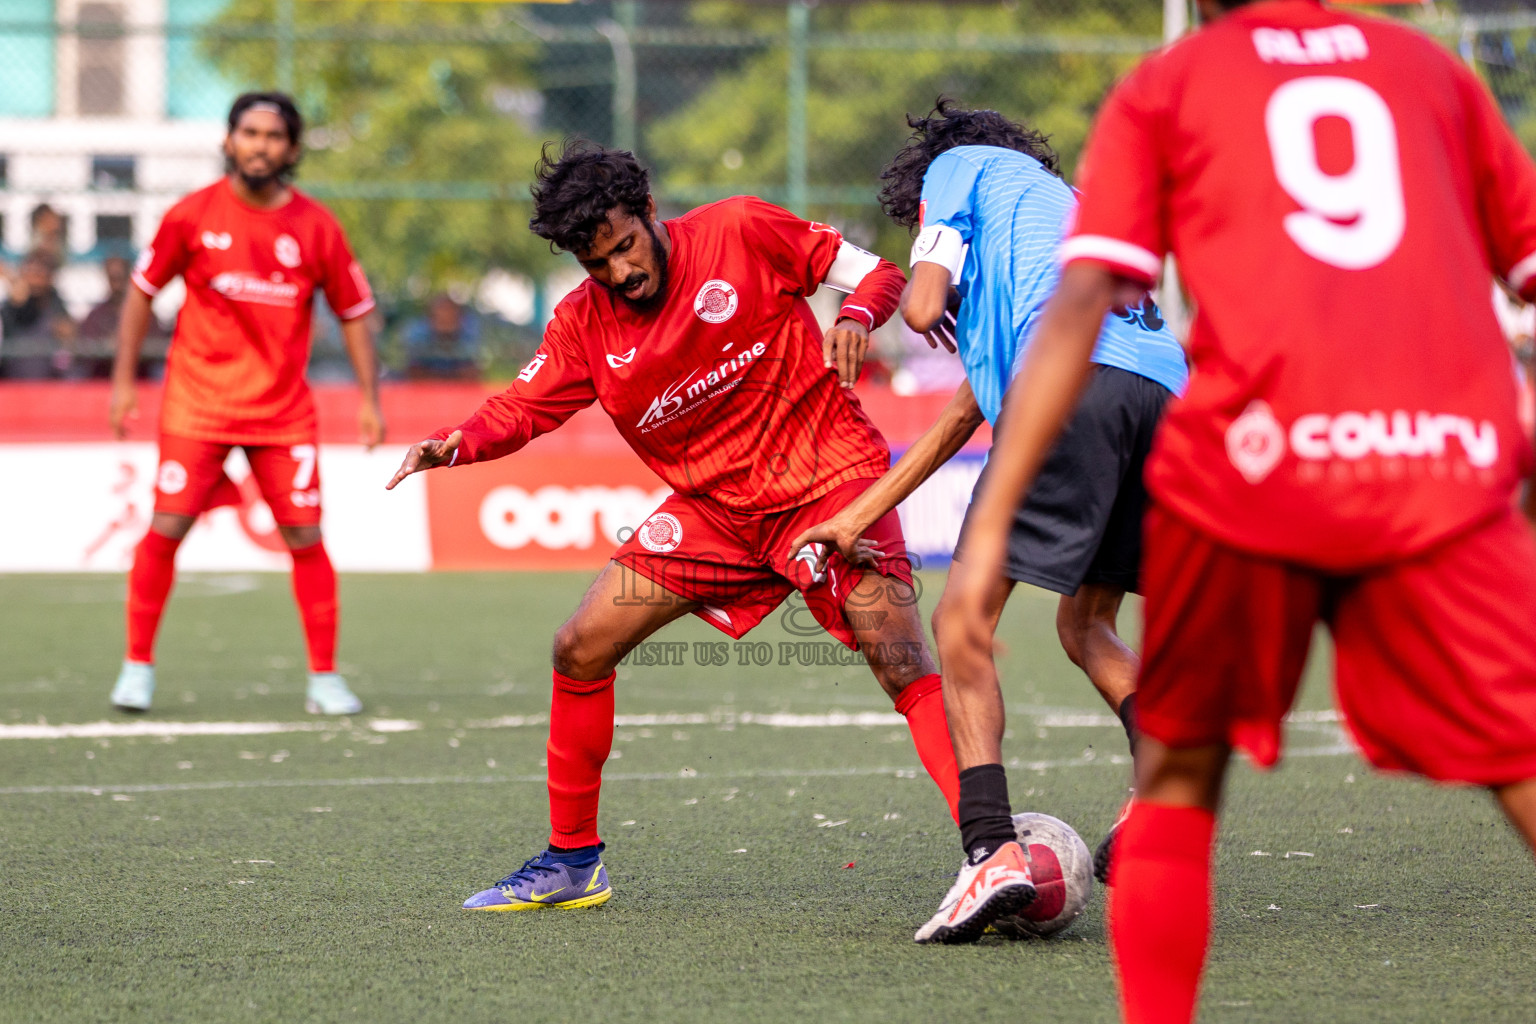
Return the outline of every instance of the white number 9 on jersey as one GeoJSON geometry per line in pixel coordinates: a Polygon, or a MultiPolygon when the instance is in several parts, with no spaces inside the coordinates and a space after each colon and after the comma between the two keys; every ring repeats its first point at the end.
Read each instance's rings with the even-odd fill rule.
{"type": "Polygon", "coordinates": [[[1327,264],[1350,270],[1369,269],[1391,256],[1402,239],[1406,218],[1396,131],[1390,108],[1376,91],[1355,79],[1313,75],[1288,81],[1274,91],[1265,110],[1266,130],[1278,183],[1303,208],[1284,217],[1285,232],[1305,253],[1327,264]],[[1319,166],[1314,126],[1321,118],[1339,117],[1349,125],[1354,158],[1353,166],[1343,174],[1331,175],[1319,166]]]}

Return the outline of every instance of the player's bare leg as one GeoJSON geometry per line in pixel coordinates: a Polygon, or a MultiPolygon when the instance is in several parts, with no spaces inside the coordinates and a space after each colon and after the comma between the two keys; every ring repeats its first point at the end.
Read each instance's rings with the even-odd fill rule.
{"type": "Polygon", "coordinates": [[[176,550],[195,522],[195,517],[157,511],[152,517],[150,527],[135,549],[133,565],[130,571],[126,606],[127,644],[125,659],[109,699],[117,710],[138,713],[150,710],[155,684],[153,648],[161,617],[174,582],[176,550]]]}
{"type": "Polygon", "coordinates": [[[1134,747],[1133,727],[1121,707],[1133,697],[1140,668],[1140,658],[1117,633],[1117,617],[1126,592],[1122,588],[1099,584],[1083,584],[1074,595],[1061,597],[1056,622],[1059,639],[1065,652],[1073,663],[1083,670],[1106,703],[1126,722],[1127,733],[1134,747]]]}
{"type": "Polygon", "coordinates": [[[959,777],[944,709],[943,687],[924,635],[914,589],[901,579],[866,572],[845,603],[850,625],[874,676],[908,724],[919,759],[944,796],[952,817],[958,820],[959,777]]]}
{"type": "MultiPolygon", "coordinates": [[[[945,705],[959,770],[963,772],[978,765],[1001,764],[1001,742],[1005,725],[1005,711],[991,645],[962,634],[956,627],[951,603],[947,600],[951,585],[958,575],[969,571],[963,562],[952,562],[949,581],[932,618],[933,632],[943,668],[945,705]]],[[[999,577],[992,586],[985,609],[988,639],[995,635],[998,622],[1014,585],[1013,581],[999,577]]]]}
{"type": "Polygon", "coordinates": [[[1521,782],[1497,788],[1493,792],[1506,816],[1532,850],[1536,852],[1536,779],[1528,779],[1521,782]]]}
{"type": "MultiPolygon", "coordinates": [[[[1058,606],[1057,623],[1058,636],[1068,657],[1085,672],[1101,696],[1122,721],[1132,755],[1137,750],[1134,720],[1135,688],[1141,660],[1117,633],[1117,618],[1125,593],[1122,588],[1098,584],[1083,584],[1074,595],[1062,597],[1058,606]]],[[[1107,884],[1117,833],[1129,809],[1128,805],[1093,852],[1094,873],[1099,882],[1107,884]]]]}
{"type": "Polygon", "coordinates": [[[1193,1020],[1210,931],[1211,858],[1215,825],[1230,749],[1224,745],[1179,749],[1143,735],[1136,755],[1136,795],[1117,841],[1114,888],[1110,897],[1109,920],[1120,980],[1123,1017],[1128,1022],[1193,1020]]]}
{"type": "Polygon", "coordinates": [[[513,911],[553,907],[569,909],[600,905],[613,894],[601,858],[603,846],[596,828],[602,769],[610,753],[613,734],[615,669],[624,656],[658,629],[701,606],[666,589],[616,562],[610,562],[592,583],[575,612],[556,632],[552,649],[553,683],[547,756],[551,830],[548,848],[496,883],[464,902],[466,910],[513,911]]]}

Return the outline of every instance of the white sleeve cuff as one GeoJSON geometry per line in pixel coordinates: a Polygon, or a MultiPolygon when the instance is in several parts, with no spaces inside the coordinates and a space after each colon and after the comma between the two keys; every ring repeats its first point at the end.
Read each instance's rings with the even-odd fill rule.
{"type": "Polygon", "coordinates": [[[1130,270],[1150,281],[1156,281],[1161,269],[1162,262],[1158,256],[1146,249],[1125,241],[1104,236],[1090,235],[1076,235],[1065,240],[1059,248],[1058,259],[1063,266],[1074,260],[1085,259],[1100,261],[1116,267],[1130,270]]]}
{"type": "Polygon", "coordinates": [[[1536,273],[1536,252],[1532,252],[1512,267],[1506,276],[1507,283],[1517,292],[1522,291],[1536,273]]]}
{"type": "Polygon", "coordinates": [[[156,296],[161,289],[152,284],[144,275],[142,272],[136,270],[132,273],[131,278],[134,284],[140,288],[146,295],[152,298],[156,296]]]}
{"type": "Polygon", "coordinates": [[[879,257],[843,240],[840,246],[837,256],[824,281],[824,285],[850,295],[868,274],[875,270],[879,264],[879,257]]]}
{"type": "Polygon", "coordinates": [[[959,232],[955,229],[946,225],[935,224],[924,228],[914,242],[911,252],[910,266],[920,262],[927,262],[939,265],[949,271],[952,281],[957,279],[963,267],[967,248],[959,232]]]}

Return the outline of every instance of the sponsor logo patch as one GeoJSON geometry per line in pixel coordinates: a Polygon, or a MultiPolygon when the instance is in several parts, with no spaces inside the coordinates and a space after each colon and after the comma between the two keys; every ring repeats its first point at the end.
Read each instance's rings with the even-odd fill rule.
{"type": "Polygon", "coordinates": [[[520,372],[517,379],[523,382],[531,381],[548,359],[547,353],[541,351],[537,353],[520,372]]]}
{"type": "Polygon", "coordinates": [[[636,348],[631,348],[628,352],[621,355],[606,354],[606,359],[611,368],[618,369],[632,362],[636,353],[636,348]]]}
{"type": "Polygon", "coordinates": [[[209,282],[212,289],[230,300],[267,305],[293,307],[297,305],[300,291],[298,284],[283,282],[276,282],[249,274],[227,272],[216,276],[209,282]]]}
{"type": "Polygon", "coordinates": [[[229,250],[232,244],[232,235],[227,232],[217,233],[210,231],[204,231],[201,235],[201,241],[205,249],[218,250],[229,250]]]}
{"type": "Polygon", "coordinates": [[[680,545],[683,534],[682,525],[676,517],[668,513],[658,512],[653,515],[641,525],[636,535],[639,542],[647,550],[658,553],[665,553],[673,551],[680,545]]]}
{"type": "Polygon", "coordinates": [[[1232,463],[1249,483],[1256,484],[1266,478],[1285,454],[1285,432],[1268,405],[1262,401],[1254,401],[1229,426],[1225,438],[1227,453],[1232,463]]]}
{"type": "Polygon", "coordinates": [[[738,297],[736,289],[728,282],[721,279],[713,279],[706,282],[700,289],[694,301],[694,309],[699,318],[709,323],[718,324],[729,320],[738,309],[738,297]]]}

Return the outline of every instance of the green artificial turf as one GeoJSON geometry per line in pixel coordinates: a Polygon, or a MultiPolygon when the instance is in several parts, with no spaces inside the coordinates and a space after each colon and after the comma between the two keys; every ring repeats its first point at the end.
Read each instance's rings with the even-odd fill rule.
{"type": "MultiPolygon", "coordinates": [[[[318,733],[119,739],[0,739],[0,1020],[9,1021],[864,1021],[1113,1021],[1116,1013],[1100,892],[1076,924],[1056,940],[928,949],[910,940],[947,888],[960,857],[954,829],[899,725],[776,728],[741,721],[744,714],[890,711],[868,672],[856,667],[699,665],[622,667],[617,712],[685,717],[618,728],[600,815],[616,897],[596,911],[468,914],[458,904],[541,849],[545,831],[542,714],[547,711],[549,637],[585,587],[580,575],[347,576],[343,581],[342,667],[369,710],[318,733]],[[376,732],[373,717],[421,723],[412,731],[376,732]]],[[[1324,720],[1290,729],[1291,758],[1272,776],[1235,768],[1218,856],[1217,921],[1203,1021],[1536,1021],[1536,867],[1484,795],[1369,774],[1324,720]]],[[[303,647],[283,576],[187,576],[167,611],[153,722],[302,722],[303,647]]],[[[1125,793],[1124,735],[1056,646],[1052,598],[1021,589],[1003,624],[1014,805],[1063,817],[1096,844],[1125,793]]],[[[105,704],[121,652],[121,577],[0,577],[0,724],[93,722],[117,717],[105,704]]],[[[723,636],[691,619],[659,639],[710,642],[723,636]]],[[[1303,708],[1328,708],[1324,674],[1316,665],[1303,708]]],[[[776,644],[797,639],[770,620],[749,638],[776,644]]],[[[929,609],[943,578],[925,573],[929,609]]]]}

